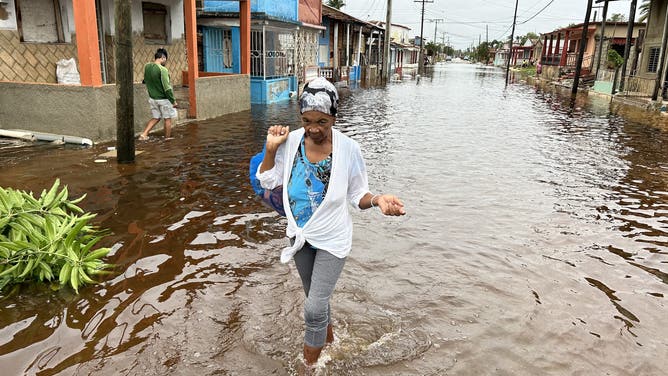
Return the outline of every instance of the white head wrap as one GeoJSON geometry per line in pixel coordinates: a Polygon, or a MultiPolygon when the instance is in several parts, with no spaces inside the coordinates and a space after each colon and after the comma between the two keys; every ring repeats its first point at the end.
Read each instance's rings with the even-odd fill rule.
{"type": "Polygon", "coordinates": [[[305,85],[299,101],[300,107],[300,114],[309,111],[316,111],[331,115],[332,116],[336,116],[338,104],[338,94],[336,88],[329,81],[322,77],[317,77],[305,85]]]}

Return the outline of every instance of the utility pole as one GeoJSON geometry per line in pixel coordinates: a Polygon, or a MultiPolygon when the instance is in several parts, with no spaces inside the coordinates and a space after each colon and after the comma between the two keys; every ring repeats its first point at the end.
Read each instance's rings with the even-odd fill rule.
{"type": "Polygon", "coordinates": [[[489,43],[488,35],[489,37],[488,29],[488,25],[486,25],[486,43],[489,43]]]}
{"type": "Polygon", "coordinates": [[[423,74],[424,66],[424,62],[423,49],[424,45],[423,36],[424,18],[425,12],[425,3],[433,3],[434,0],[414,0],[414,2],[418,2],[422,3],[421,18],[420,42],[419,50],[418,65],[418,74],[423,74]]]}
{"type": "Polygon", "coordinates": [[[135,159],[134,128],[133,68],[131,0],[115,0],[115,9],[116,53],[115,61],[116,79],[116,90],[117,94],[116,103],[116,111],[117,139],[116,143],[117,163],[134,163],[135,159]]]}
{"type": "Polygon", "coordinates": [[[438,23],[443,22],[444,22],[444,19],[430,19],[426,21],[435,23],[434,38],[433,40],[435,44],[436,43],[437,37],[437,29],[438,23]]]}
{"type": "Polygon", "coordinates": [[[509,45],[510,49],[506,64],[506,68],[505,85],[507,88],[509,77],[509,75],[510,61],[512,57],[513,45],[514,35],[516,23],[518,6],[518,1],[520,0],[516,0],[513,22],[509,45]]]}
{"type": "Polygon", "coordinates": [[[637,4],[637,0],[632,0],[631,2],[627,32],[626,43],[624,53],[624,58],[623,62],[620,82],[619,91],[624,91],[624,79],[626,74],[626,70],[631,48],[631,41],[635,24],[635,16],[637,4]]]}
{"type": "Polygon", "coordinates": [[[608,0],[604,0],[601,28],[601,34],[599,44],[599,53],[597,58],[596,69],[596,77],[598,80],[598,74],[600,67],[601,62],[601,58],[603,54],[603,46],[605,38],[605,30],[606,22],[608,7],[608,0]]]}
{"type": "MultiPolygon", "coordinates": [[[[582,32],[582,36],[580,44],[579,52],[577,57],[575,74],[574,75],[574,80],[572,88],[572,95],[576,95],[577,93],[585,49],[587,42],[587,37],[589,24],[589,20],[591,15],[592,7],[592,0],[588,0],[585,19],[582,32]]],[[[613,85],[613,91],[614,89],[614,83],[613,85]]],[[[637,0],[633,0],[634,2],[637,0]]]]}
{"type": "Polygon", "coordinates": [[[390,58],[391,30],[391,22],[392,4],[392,0],[387,0],[387,7],[385,28],[384,43],[385,41],[384,48],[383,60],[384,70],[384,74],[385,82],[389,81],[391,76],[390,69],[391,65],[390,58]]]}

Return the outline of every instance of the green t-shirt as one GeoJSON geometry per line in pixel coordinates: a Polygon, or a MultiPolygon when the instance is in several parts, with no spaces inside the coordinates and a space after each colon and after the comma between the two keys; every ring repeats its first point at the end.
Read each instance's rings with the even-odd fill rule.
{"type": "Polygon", "coordinates": [[[155,99],[168,99],[173,105],[175,102],[174,94],[170,82],[168,69],[161,65],[154,63],[146,63],[144,70],[144,82],[147,88],[150,98],[155,99]]]}

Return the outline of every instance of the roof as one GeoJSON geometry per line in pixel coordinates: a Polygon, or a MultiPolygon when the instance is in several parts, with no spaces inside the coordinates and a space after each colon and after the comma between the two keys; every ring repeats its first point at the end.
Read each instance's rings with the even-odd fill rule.
{"type": "Polygon", "coordinates": [[[341,21],[354,23],[363,25],[370,28],[378,29],[382,30],[383,28],[375,24],[361,20],[339,10],[335,8],[329,6],[325,4],[322,4],[322,16],[341,21]]]}
{"type": "MultiPolygon", "coordinates": [[[[580,23],[572,26],[555,29],[553,31],[543,34],[548,34],[560,31],[571,30],[580,30],[584,27],[584,23],[580,23]]],[[[609,26],[613,24],[617,26],[627,26],[629,22],[623,21],[625,22],[620,22],[606,21],[606,26],[609,26]]],[[[593,28],[595,29],[602,25],[602,21],[597,21],[595,22],[589,22],[589,28],[593,28]]],[[[646,23],[635,22],[633,27],[645,27],[646,23]]]]}
{"type": "MultiPolygon", "coordinates": [[[[383,21],[372,20],[374,21],[369,21],[369,23],[371,23],[383,29],[386,28],[383,26],[387,23],[383,21]]],[[[408,30],[412,30],[410,27],[403,25],[395,23],[393,23],[390,25],[407,29],[408,30]]]]}

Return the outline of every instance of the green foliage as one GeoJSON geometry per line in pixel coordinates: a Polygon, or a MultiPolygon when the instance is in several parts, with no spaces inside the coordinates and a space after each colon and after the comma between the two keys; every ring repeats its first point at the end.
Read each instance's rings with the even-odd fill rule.
{"type": "Polygon", "coordinates": [[[69,200],[67,186],[58,191],[60,183],[57,179],[49,191],[43,190],[40,197],[36,198],[30,193],[9,188],[5,189],[0,187],[0,290],[9,285],[30,281],[50,281],[57,279],[61,285],[69,284],[77,293],[79,286],[96,282],[91,278],[96,275],[104,274],[110,265],[102,262],[101,258],[107,255],[110,249],[106,248],[92,249],[106,233],[87,223],[96,215],[83,212],[76,204],[84,199],[85,195],[75,200],[69,200]]]}
{"type": "Polygon", "coordinates": [[[650,0],[643,0],[642,4],[638,7],[639,12],[640,16],[638,20],[638,22],[642,23],[646,22],[649,16],[650,8],[650,0]]]}
{"type": "Polygon", "coordinates": [[[328,0],[327,5],[334,8],[339,10],[344,6],[346,5],[344,1],[340,0],[328,0]]]}
{"type": "Polygon", "coordinates": [[[473,52],[473,57],[475,61],[481,62],[487,64],[490,58],[490,55],[489,46],[487,42],[483,42],[475,48],[473,52]]]}
{"type": "Polygon", "coordinates": [[[616,51],[613,49],[609,49],[607,55],[607,64],[609,68],[611,68],[615,69],[621,66],[622,66],[624,61],[622,56],[616,51]]]}
{"type": "Polygon", "coordinates": [[[608,19],[606,22],[626,22],[626,17],[624,14],[620,13],[613,13],[608,19]]]}

